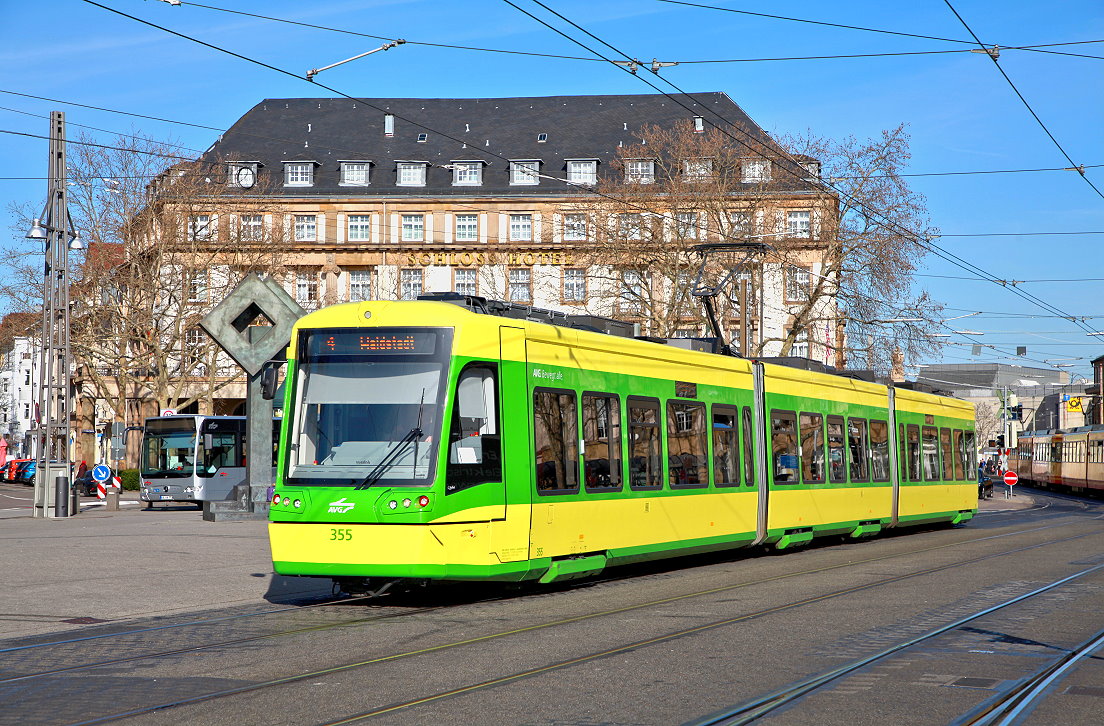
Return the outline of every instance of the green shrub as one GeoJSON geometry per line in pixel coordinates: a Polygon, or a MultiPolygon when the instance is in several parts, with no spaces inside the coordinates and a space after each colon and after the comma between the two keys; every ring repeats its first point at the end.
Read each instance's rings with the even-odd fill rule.
{"type": "Polygon", "coordinates": [[[138,469],[125,469],[120,471],[120,476],[122,484],[124,490],[131,491],[136,491],[140,489],[140,477],[138,469]]]}

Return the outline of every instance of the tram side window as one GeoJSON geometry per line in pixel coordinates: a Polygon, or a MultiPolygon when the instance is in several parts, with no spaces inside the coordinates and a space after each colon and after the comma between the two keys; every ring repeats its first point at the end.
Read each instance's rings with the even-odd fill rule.
{"type": "Polygon", "coordinates": [[[534,393],[534,429],[536,481],[538,492],[577,491],[579,486],[578,477],[578,446],[576,400],[574,392],[536,389],[534,393]]]}
{"type": "Polygon", "coordinates": [[[847,474],[845,456],[844,419],[840,416],[828,416],[827,421],[827,435],[829,478],[830,483],[844,483],[847,479],[847,474]]]}
{"type": "Polygon", "coordinates": [[[951,439],[951,430],[947,428],[939,429],[940,447],[942,458],[942,480],[949,481],[954,479],[953,472],[953,459],[951,439]]]}
{"type": "Polygon", "coordinates": [[[940,469],[938,438],[938,428],[931,426],[923,426],[922,431],[922,464],[924,481],[939,481],[941,476],[940,469]]]}
{"type": "Polygon", "coordinates": [[[708,486],[707,464],[707,444],[706,409],[704,404],[698,403],[668,401],[667,407],[667,430],[668,474],[671,487],[689,487],[708,486]]]}
{"type": "Polygon", "coordinates": [[[742,414],[742,434],[744,461],[744,465],[745,483],[749,486],[754,486],[756,481],[755,468],[755,452],[753,446],[753,421],[750,407],[744,406],[742,414]]]}
{"type": "Polygon", "coordinates": [[[738,423],[737,408],[722,406],[713,406],[712,413],[713,471],[715,486],[736,486],[740,485],[738,423]]]}
{"type": "Polygon", "coordinates": [[[584,480],[587,490],[620,490],[622,483],[621,429],[619,400],[615,395],[603,394],[584,394],[582,398],[584,457],[584,480]]]}
{"type": "Polygon", "coordinates": [[[820,414],[801,413],[799,417],[801,437],[802,482],[808,484],[825,482],[823,418],[820,414]]]}
{"type": "Polygon", "coordinates": [[[965,480],[967,455],[963,431],[958,430],[954,430],[953,435],[955,452],[954,461],[954,475],[955,480],[965,480]]]}
{"type": "Polygon", "coordinates": [[[798,444],[795,413],[790,412],[771,411],[772,461],[773,478],[775,483],[799,483],[799,467],[798,444]]]}
{"type": "Polygon", "coordinates": [[[977,451],[974,431],[966,430],[964,433],[964,454],[965,454],[963,475],[960,479],[965,480],[972,477],[977,468],[977,463],[976,459],[977,451]]]}
{"type": "Polygon", "coordinates": [[[863,419],[848,419],[848,447],[850,454],[850,477],[852,482],[863,482],[868,481],[867,457],[867,421],[863,419]]]}
{"type": "Polygon", "coordinates": [[[628,402],[629,436],[630,447],[629,456],[629,484],[632,489],[657,489],[662,487],[661,446],[659,424],[659,401],[654,399],[630,398],[628,402]]]}
{"type": "Polygon", "coordinates": [[[870,420],[871,469],[872,481],[881,482],[889,481],[890,475],[890,456],[888,434],[888,424],[884,421],[870,420]]]}
{"type": "Polygon", "coordinates": [[[449,494],[486,482],[502,481],[500,433],[497,422],[498,416],[496,368],[489,364],[471,364],[461,371],[456,387],[450,432],[445,491],[449,494]]]}
{"type": "Polygon", "coordinates": [[[919,427],[915,425],[909,425],[907,428],[907,452],[908,480],[918,483],[921,479],[921,460],[920,437],[919,427]]]}

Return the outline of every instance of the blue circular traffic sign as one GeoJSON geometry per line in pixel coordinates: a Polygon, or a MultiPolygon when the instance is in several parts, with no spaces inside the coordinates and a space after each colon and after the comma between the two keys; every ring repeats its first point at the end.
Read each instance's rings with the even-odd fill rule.
{"type": "Polygon", "coordinates": [[[111,476],[111,470],[106,466],[101,464],[94,467],[92,471],[92,477],[97,481],[107,481],[111,476]]]}

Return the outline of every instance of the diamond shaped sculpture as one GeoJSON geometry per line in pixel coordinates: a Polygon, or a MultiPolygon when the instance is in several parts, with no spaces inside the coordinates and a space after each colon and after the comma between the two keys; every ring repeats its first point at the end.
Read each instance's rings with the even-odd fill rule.
{"type": "Polygon", "coordinates": [[[233,360],[251,375],[257,375],[265,363],[272,359],[289,343],[293,324],[307,312],[274,280],[250,273],[212,310],[200,322],[201,327],[220,345],[233,360]],[[264,335],[252,335],[256,340],[251,341],[247,331],[252,323],[261,316],[271,323],[264,335]]]}

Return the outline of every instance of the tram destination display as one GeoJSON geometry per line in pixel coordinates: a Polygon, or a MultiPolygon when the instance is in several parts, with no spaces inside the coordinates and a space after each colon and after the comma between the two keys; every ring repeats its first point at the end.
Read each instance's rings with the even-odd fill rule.
{"type": "Polygon", "coordinates": [[[306,347],[307,356],[312,357],[335,355],[433,355],[436,351],[437,333],[423,329],[416,331],[390,330],[378,332],[362,330],[312,332],[308,335],[306,347]]]}

